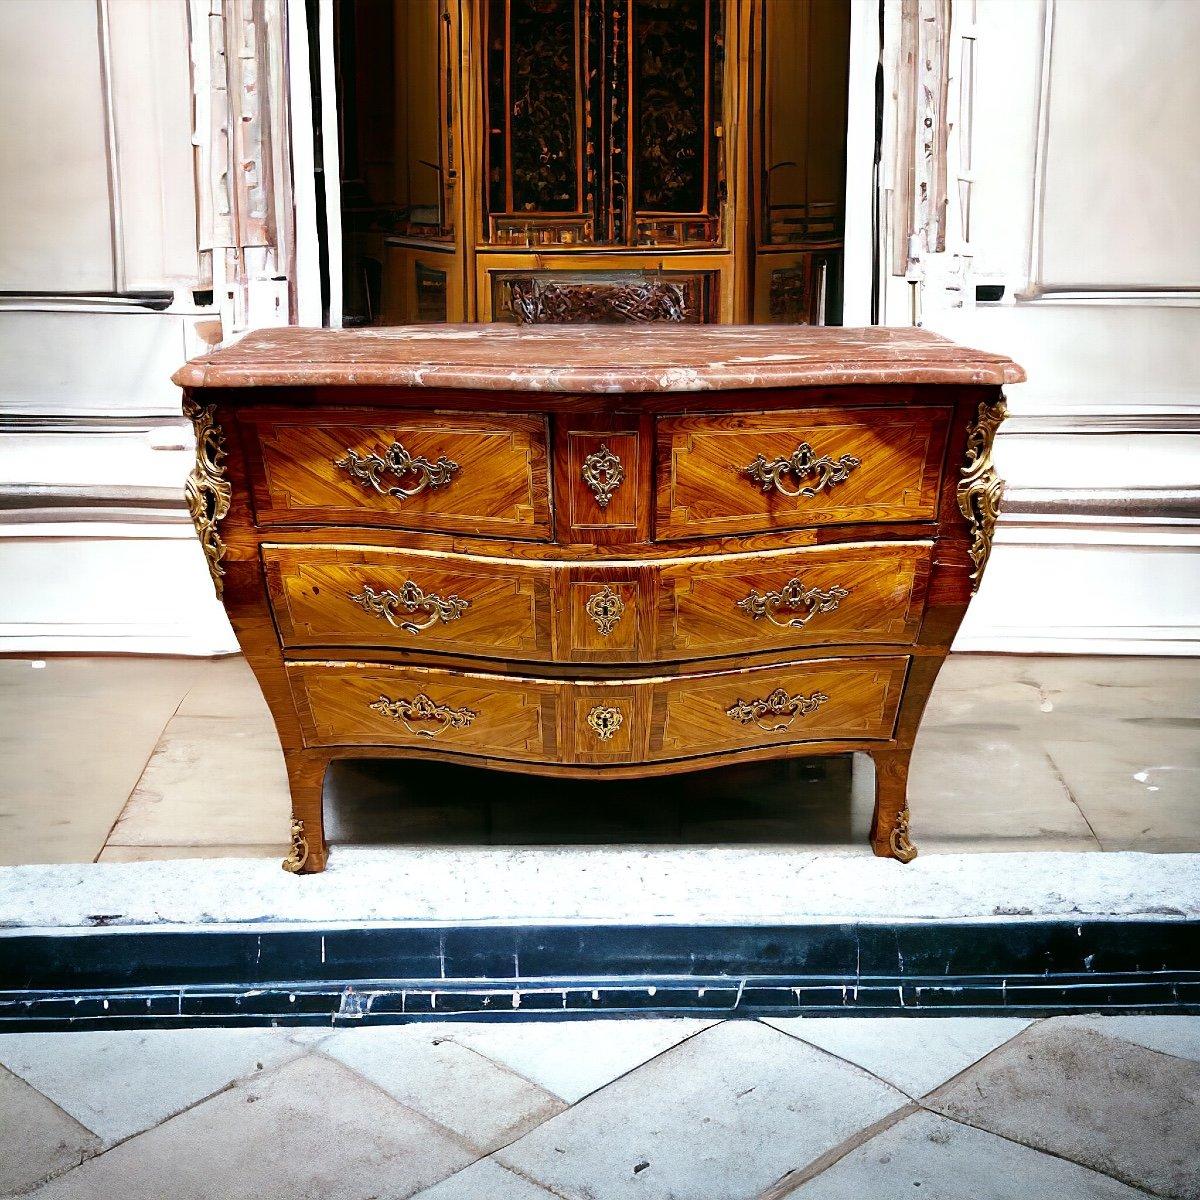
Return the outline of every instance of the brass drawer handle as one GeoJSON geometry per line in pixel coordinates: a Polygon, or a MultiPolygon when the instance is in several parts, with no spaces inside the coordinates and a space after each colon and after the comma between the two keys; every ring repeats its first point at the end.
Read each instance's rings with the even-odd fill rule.
{"type": "Polygon", "coordinates": [[[393,700],[383,695],[369,705],[370,709],[389,719],[402,723],[409,732],[417,736],[435,738],[450,728],[461,729],[470,726],[478,714],[467,708],[456,709],[436,703],[424,693],[419,693],[411,701],[403,698],[393,700]],[[433,724],[433,728],[419,727],[423,724],[433,724]]]}
{"type": "Polygon", "coordinates": [[[352,480],[365,488],[372,488],[382,495],[390,495],[402,499],[414,497],[427,489],[437,489],[448,485],[456,472],[460,470],[459,464],[442,454],[434,464],[422,455],[412,456],[399,441],[394,441],[382,457],[373,452],[363,456],[348,448],[345,457],[333,461],[335,466],[346,471],[352,480]],[[393,486],[385,486],[381,476],[388,471],[399,481],[393,486]],[[402,482],[405,476],[417,476],[415,486],[405,487],[402,482]]]}
{"type": "Polygon", "coordinates": [[[620,596],[606,584],[603,589],[589,596],[585,605],[585,611],[595,624],[602,636],[607,637],[622,618],[626,607],[620,596]]]}
{"type": "Polygon", "coordinates": [[[414,581],[406,580],[398,592],[388,589],[377,592],[369,585],[364,585],[362,592],[349,595],[349,599],[361,606],[367,613],[383,617],[393,627],[415,635],[440,621],[447,622],[458,619],[471,603],[453,594],[444,599],[434,593],[425,593],[414,581]],[[397,619],[400,610],[409,614],[424,612],[429,616],[423,621],[397,619]]]}
{"type": "Polygon", "coordinates": [[[581,473],[583,480],[595,496],[597,503],[602,509],[607,507],[613,495],[624,480],[624,469],[619,457],[610,450],[605,443],[599,450],[588,455],[584,460],[581,473]]]}
{"type": "Polygon", "coordinates": [[[755,620],[765,617],[777,626],[798,628],[807,624],[815,615],[836,610],[842,600],[850,594],[849,590],[836,585],[827,589],[805,588],[800,577],[793,577],[779,589],[764,594],[752,589],[748,595],[737,603],[737,607],[755,620]],[[787,613],[799,613],[788,618],[787,613]]]}
{"type": "Polygon", "coordinates": [[[619,709],[611,706],[597,705],[587,714],[587,722],[602,742],[610,740],[620,728],[623,722],[623,715],[619,709]]]}
{"type": "Polygon", "coordinates": [[[789,729],[797,718],[810,714],[830,699],[825,693],[815,692],[808,698],[800,694],[792,695],[780,687],[764,698],[747,701],[739,700],[726,711],[727,717],[744,725],[752,723],[767,732],[779,732],[789,729]],[[772,718],[776,723],[767,724],[763,718],[772,718]]]}
{"type": "Polygon", "coordinates": [[[741,472],[759,484],[766,494],[773,490],[789,498],[814,497],[821,491],[846,480],[850,472],[861,465],[861,460],[851,455],[844,455],[836,461],[826,455],[817,458],[809,442],[802,442],[788,458],[776,458],[769,461],[761,453],[741,472]],[[794,475],[798,484],[813,478],[813,483],[790,490],[785,486],[784,477],[789,474],[794,475]]]}

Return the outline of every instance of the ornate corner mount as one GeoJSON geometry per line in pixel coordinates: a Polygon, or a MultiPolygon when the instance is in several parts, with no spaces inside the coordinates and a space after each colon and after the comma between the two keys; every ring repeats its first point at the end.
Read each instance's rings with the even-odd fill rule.
{"type": "Polygon", "coordinates": [[[414,497],[427,490],[448,486],[460,468],[459,464],[442,454],[433,464],[423,455],[413,455],[398,441],[394,441],[382,457],[374,452],[362,455],[352,449],[347,449],[344,457],[334,460],[334,466],[346,471],[352,480],[364,488],[372,489],[382,495],[392,496],[402,500],[414,497]],[[394,486],[386,486],[383,476],[386,471],[398,480],[394,486]],[[404,486],[404,477],[414,477],[412,486],[404,486]]]}
{"type": "Polygon", "coordinates": [[[614,627],[620,622],[626,608],[620,596],[606,584],[602,590],[589,596],[585,605],[585,611],[594,623],[602,636],[606,637],[610,635],[614,627]]]}
{"type": "Polygon", "coordinates": [[[300,873],[306,865],[309,855],[309,848],[303,820],[299,819],[294,819],[291,824],[290,833],[290,846],[288,854],[282,863],[282,868],[290,873],[300,873]]]}
{"type": "Polygon", "coordinates": [[[597,504],[603,509],[607,507],[613,495],[624,481],[624,469],[619,457],[610,450],[606,444],[602,444],[599,450],[588,455],[583,461],[581,473],[582,479],[595,496],[597,504]]]}
{"type": "Polygon", "coordinates": [[[406,580],[399,591],[388,589],[377,592],[369,585],[365,585],[359,594],[349,594],[349,599],[359,605],[369,614],[382,617],[396,629],[415,635],[440,621],[444,623],[458,619],[471,603],[453,594],[444,599],[434,593],[425,593],[414,581],[406,580]],[[408,614],[420,612],[427,614],[424,621],[405,620],[399,617],[401,612],[408,614]]]}
{"type": "Polygon", "coordinates": [[[809,443],[803,442],[797,446],[790,457],[769,460],[761,453],[740,472],[761,486],[763,493],[777,492],[789,498],[812,498],[822,491],[845,481],[853,470],[862,465],[857,457],[847,454],[835,460],[827,455],[817,456],[809,443]],[[784,484],[784,477],[791,474],[799,486],[792,491],[784,484]]]}
{"type": "Polygon", "coordinates": [[[765,698],[748,701],[739,700],[726,710],[726,715],[732,720],[743,725],[752,724],[766,732],[779,732],[789,729],[798,717],[808,715],[829,700],[829,695],[815,691],[809,698],[799,694],[792,696],[784,688],[778,688],[765,698]]]}
{"type": "Polygon", "coordinates": [[[842,600],[851,594],[848,589],[836,585],[827,589],[805,588],[800,577],[793,577],[779,589],[764,594],[752,589],[749,594],[737,603],[737,607],[754,620],[764,617],[777,626],[797,628],[805,625],[816,615],[836,610],[842,600]]]}
{"type": "Polygon", "coordinates": [[[199,405],[189,395],[183,401],[183,413],[193,424],[197,443],[195,464],[186,482],[185,495],[188,509],[204,552],[217,597],[222,598],[226,546],[219,533],[219,523],[229,512],[231,501],[231,486],[224,473],[227,454],[224,433],[215,420],[215,405],[199,405]]]}
{"type": "Polygon", "coordinates": [[[970,577],[972,595],[977,591],[992,548],[995,529],[1000,511],[1004,485],[994,466],[992,455],[995,433],[1008,412],[1002,397],[994,402],[984,401],[980,403],[975,420],[968,430],[966,458],[957,492],[959,508],[968,521],[971,535],[969,554],[973,568],[970,577]]]}
{"type": "Polygon", "coordinates": [[[385,717],[403,724],[408,731],[416,736],[434,738],[451,728],[460,729],[470,726],[478,715],[475,711],[465,707],[457,709],[437,703],[424,693],[419,693],[411,701],[404,698],[393,700],[383,695],[367,707],[385,717]]]}
{"type": "Polygon", "coordinates": [[[608,741],[617,733],[623,722],[623,715],[619,709],[613,706],[597,705],[586,715],[588,724],[600,740],[608,741]]]}
{"type": "Polygon", "coordinates": [[[909,840],[909,811],[906,805],[897,814],[889,838],[888,846],[893,856],[902,863],[910,862],[917,856],[918,851],[915,845],[909,840]]]}

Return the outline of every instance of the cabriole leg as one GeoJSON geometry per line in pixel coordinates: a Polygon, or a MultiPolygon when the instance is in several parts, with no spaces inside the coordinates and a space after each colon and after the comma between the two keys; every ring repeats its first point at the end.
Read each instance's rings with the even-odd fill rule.
{"type": "Polygon", "coordinates": [[[909,839],[908,824],[907,787],[911,750],[888,749],[871,751],[875,766],[875,803],[871,834],[872,849],[876,856],[894,858],[906,863],[916,857],[917,849],[909,839]]]}
{"type": "Polygon", "coordinates": [[[301,752],[287,756],[287,765],[292,801],[291,843],[289,853],[282,863],[284,870],[294,873],[315,873],[324,870],[327,858],[323,821],[323,790],[326,771],[330,760],[327,754],[301,752]]]}

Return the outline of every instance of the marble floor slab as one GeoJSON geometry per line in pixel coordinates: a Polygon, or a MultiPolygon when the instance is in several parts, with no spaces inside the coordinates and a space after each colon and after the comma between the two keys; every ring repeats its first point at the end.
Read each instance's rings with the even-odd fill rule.
{"type": "MultiPolygon", "coordinates": [[[[288,801],[280,751],[261,695],[243,660],[59,658],[35,669],[30,660],[0,660],[0,863],[116,861],[216,856],[274,856],[284,845],[288,801]]],[[[1058,850],[1135,850],[1192,852],[1200,848],[1200,666],[1195,660],[952,655],[938,679],[918,738],[910,790],[914,835],[924,854],[1058,850]]],[[[564,783],[438,764],[345,762],[335,765],[325,795],[331,841],[346,845],[576,845],[612,841],[640,844],[769,844],[863,854],[870,817],[870,764],[860,757],[741,766],[639,784],[564,783]]]]}
{"type": "Polygon", "coordinates": [[[1061,1018],[1031,1022],[901,1017],[863,1021],[797,1020],[784,1023],[655,1021],[457,1022],[332,1032],[192,1030],[185,1050],[165,1032],[160,1046],[130,1042],[146,1035],[96,1031],[71,1052],[58,1035],[0,1035],[0,1060],[25,1071],[23,1078],[0,1066],[0,1196],[34,1196],[44,1200],[272,1199],[421,1200],[669,1200],[1009,1200],[1050,1196],[1071,1200],[1129,1200],[1142,1196],[1195,1200],[1200,1124],[1195,1118],[1200,1018],[1061,1018]],[[594,1064],[580,1075],[572,1060],[594,1064]],[[946,1081],[924,1096],[927,1082],[946,1081]]]}

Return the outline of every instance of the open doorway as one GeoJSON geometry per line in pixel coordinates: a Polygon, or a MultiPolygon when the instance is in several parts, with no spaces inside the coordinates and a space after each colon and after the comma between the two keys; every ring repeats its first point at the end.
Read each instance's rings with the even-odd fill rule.
{"type": "Polygon", "coordinates": [[[334,0],[334,20],[340,126],[345,323],[386,325],[446,321],[764,323],[838,324],[841,316],[850,9],[844,0],[334,0]]]}

